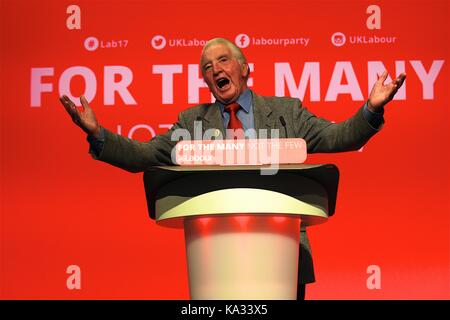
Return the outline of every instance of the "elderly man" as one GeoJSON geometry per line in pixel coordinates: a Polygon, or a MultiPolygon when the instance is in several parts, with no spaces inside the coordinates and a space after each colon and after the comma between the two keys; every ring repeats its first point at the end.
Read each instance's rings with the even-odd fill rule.
{"type": "MultiPolygon", "coordinates": [[[[87,134],[90,145],[90,152],[94,158],[132,172],[142,171],[151,166],[162,165],[172,165],[171,152],[177,141],[172,141],[171,136],[175,129],[187,129],[194,137],[194,122],[201,120],[204,130],[217,129],[226,137],[225,129],[262,129],[284,129],[279,131],[281,138],[302,138],[306,140],[308,152],[338,152],[356,150],[360,148],[382,127],[384,108],[404,82],[406,75],[402,74],[390,83],[384,84],[388,74],[386,70],[373,87],[368,99],[353,117],[341,123],[336,124],[317,117],[306,110],[298,99],[260,96],[247,88],[247,80],[250,72],[247,61],[240,49],[231,42],[222,38],[217,38],[207,42],[202,52],[201,61],[202,74],[210,90],[216,99],[215,103],[198,105],[180,113],[177,121],[166,134],[156,136],[150,141],[146,143],[131,140],[111,132],[100,126],[93,112],[83,95],[80,99],[84,110],[78,110],[68,96],[62,96],[60,100],[74,122],[87,134]],[[284,123],[280,123],[280,117],[282,117],[284,123]]],[[[310,248],[305,229],[301,229],[301,235],[298,298],[303,300],[305,292],[305,284],[315,281],[310,248]]]]}

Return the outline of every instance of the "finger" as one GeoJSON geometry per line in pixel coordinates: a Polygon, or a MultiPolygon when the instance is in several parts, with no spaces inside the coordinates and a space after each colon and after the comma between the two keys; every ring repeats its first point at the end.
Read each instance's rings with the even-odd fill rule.
{"type": "Polygon", "coordinates": [[[402,85],[406,77],[406,75],[407,74],[403,73],[401,74],[391,82],[387,85],[389,90],[389,94],[392,94],[392,90],[395,90],[394,94],[402,85]]]}
{"type": "Polygon", "coordinates": [[[68,105],[67,96],[63,95],[59,97],[59,99],[64,106],[67,106],[65,105],[70,106],[68,105]]]}
{"type": "Polygon", "coordinates": [[[75,107],[75,105],[73,101],[68,97],[65,95],[63,95],[62,98],[65,103],[71,108],[75,107]]]}
{"type": "Polygon", "coordinates": [[[393,81],[388,87],[388,94],[389,100],[392,100],[395,95],[400,87],[397,83],[393,81]]]}
{"type": "Polygon", "coordinates": [[[62,97],[65,104],[66,108],[74,121],[79,120],[80,115],[80,111],[77,108],[74,102],[69,98],[65,95],[62,96],[62,97]]]}
{"type": "Polygon", "coordinates": [[[83,94],[80,98],[81,105],[83,106],[83,111],[88,110],[86,109],[90,109],[90,107],[89,107],[87,99],[86,99],[83,94]]]}
{"type": "Polygon", "coordinates": [[[72,115],[73,117],[73,110],[71,106],[70,99],[66,96],[62,96],[59,98],[61,103],[62,103],[64,107],[71,117],[72,115]]]}
{"type": "Polygon", "coordinates": [[[65,97],[66,103],[68,104],[70,108],[73,112],[78,113],[78,110],[75,104],[71,99],[66,96],[65,97]]]}
{"type": "Polygon", "coordinates": [[[404,73],[403,73],[399,75],[396,80],[395,80],[398,87],[400,88],[403,84],[406,78],[406,74],[404,73]]]}
{"type": "Polygon", "coordinates": [[[379,81],[382,85],[387,78],[388,76],[388,73],[386,69],[382,74],[378,80],[378,83],[379,81]]]}
{"type": "Polygon", "coordinates": [[[64,99],[62,95],[60,98],[59,96],[59,99],[61,103],[68,113],[70,113],[70,108],[69,106],[64,99]]]}

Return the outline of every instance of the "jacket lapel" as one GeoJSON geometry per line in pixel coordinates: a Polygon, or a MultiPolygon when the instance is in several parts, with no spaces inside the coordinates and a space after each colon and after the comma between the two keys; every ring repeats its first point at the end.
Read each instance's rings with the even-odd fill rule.
{"type": "Polygon", "coordinates": [[[274,122],[272,110],[268,105],[264,98],[258,95],[253,92],[253,103],[254,123],[256,132],[259,138],[259,130],[262,129],[271,130],[269,129],[274,129],[274,122]]]}
{"type": "Polygon", "coordinates": [[[203,132],[204,132],[209,129],[213,129],[217,132],[214,132],[214,136],[218,136],[217,131],[218,129],[223,137],[225,137],[225,129],[224,127],[219,105],[215,102],[208,107],[206,112],[203,118],[203,132]]]}

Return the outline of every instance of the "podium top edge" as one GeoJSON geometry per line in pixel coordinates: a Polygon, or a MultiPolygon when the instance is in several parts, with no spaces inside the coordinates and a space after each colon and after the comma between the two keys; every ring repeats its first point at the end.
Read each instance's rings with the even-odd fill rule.
{"type": "Polygon", "coordinates": [[[203,165],[181,166],[158,166],[152,167],[146,170],[147,171],[158,169],[156,170],[171,171],[177,172],[191,171],[246,171],[269,170],[304,170],[316,168],[322,168],[337,169],[336,165],[332,164],[281,164],[277,166],[265,165],[229,165],[225,166],[217,165],[203,165]]]}
{"type": "Polygon", "coordinates": [[[315,181],[324,187],[327,193],[328,199],[328,215],[330,216],[334,214],[338,183],[340,174],[337,166],[333,164],[281,164],[275,167],[268,165],[264,166],[250,165],[224,166],[217,165],[207,166],[193,165],[195,166],[158,166],[150,167],[144,171],[143,177],[148,209],[151,218],[155,219],[155,206],[158,195],[162,196],[161,190],[164,189],[167,194],[169,189],[173,192],[190,193],[204,193],[222,188],[236,188],[241,187],[256,188],[263,183],[268,189],[273,190],[283,189],[287,182],[296,180],[300,176],[315,181]],[[192,188],[187,189],[180,186],[179,183],[189,181],[193,183],[192,188]],[[209,179],[206,184],[200,184],[197,178],[209,179]],[[169,187],[174,182],[178,191],[176,192],[169,187]],[[289,179],[281,181],[274,181],[275,177],[282,177],[279,179],[289,179]]]}

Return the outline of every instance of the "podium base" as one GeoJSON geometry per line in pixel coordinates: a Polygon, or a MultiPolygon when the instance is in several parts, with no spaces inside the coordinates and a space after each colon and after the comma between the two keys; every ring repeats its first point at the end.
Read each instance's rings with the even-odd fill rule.
{"type": "Polygon", "coordinates": [[[243,300],[255,300],[259,299],[272,300],[296,300],[297,294],[298,262],[300,230],[300,218],[293,216],[265,214],[235,214],[231,216],[197,216],[184,219],[187,260],[188,264],[190,297],[195,300],[226,300],[230,299],[243,300]]]}

